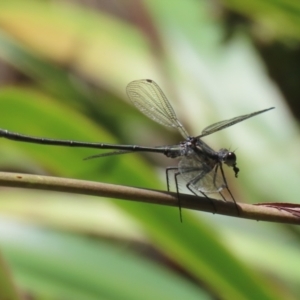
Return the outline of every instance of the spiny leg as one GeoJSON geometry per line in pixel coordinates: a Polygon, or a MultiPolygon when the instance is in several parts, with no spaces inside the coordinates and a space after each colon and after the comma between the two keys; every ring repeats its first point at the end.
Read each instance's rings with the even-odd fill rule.
{"type": "Polygon", "coordinates": [[[177,195],[178,203],[180,218],[181,224],[183,220],[182,217],[182,210],[180,196],[179,192],[178,179],[177,177],[181,175],[180,174],[179,172],[176,172],[174,175],[176,189],[177,195]]]}
{"type": "MultiPolygon", "coordinates": [[[[217,175],[218,170],[219,168],[219,164],[217,164],[215,170],[214,176],[213,179],[214,184],[215,183],[217,175]]],[[[224,196],[221,191],[219,193],[222,198],[224,202],[227,202],[226,198],[224,196]]]]}
{"type": "Polygon", "coordinates": [[[178,171],[178,167],[169,167],[167,168],[166,169],[166,174],[167,188],[169,192],[170,190],[169,173],[170,171],[177,170],[177,171],[174,175],[176,191],[177,195],[178,205],[180,217],[181,224],[182,222],[182,214],[181,203],[179,193],[179,189],[177,176],[181,175],[180,174],[178,171]]]}
{"type": "MultiPolygon", "coordinates": [[[[210,198],[203,192],[194,187],[195,183],[196,183],[204,177],[208,172],[205,173],[201,172],[200,173],[189,181],[186,185],[187,189],[196,196],[200,196],[194,190],[194,189],[198,192],[200,192],[203,196],[209,200],[212,205],[214,212],[212,213],[217,213],[217,209],[214,203],[211,198],[210,198]]],[[[202,170],[199,169],[199,167],[189,167],[191,168],[186,168],[184,171],[184,173],[186,173],[198,171],[198,172],[202,170]]]]}
{"type": "MultiPolygon", "coordinates": [[[[214,203],[211,198],[209,198],[206,194],[201,191],[199,191],[203,196],[209,200],[213,207],[214,211],[213,213],[216,213],[217,211],[217,209],[214,203]]],[[[195,191],[191,188],[191,184],[192,185],[194,180],[193,180],[189,182],[186,186],[188,190],[192,192],[195,196],[199,196],[200,195],[196,194],[196,192],[193,192],[195,191]]]]}
{"type": "MultiPolygon", "coordinates": [[[[226,178],[224,174],[223,168],[221,163],[219,164],[221,172],[226,188],[230,195],[236,207],[238,214],[239,215],[240,215],[240,211],[238,206],[228,186],[226,178]]],[[[224,197],[221,193],[220,191],[220,194],[225,201],[226,201],[224,197]]]]}
{"type": "Polygon", "coordinates": [[[167,189],[169,193],[170,191],[170,182],[169,177],[170,179],[169,175],[169,172],[175,170],[179,171],[178,170],[178,167],[167,167],[166,170],[166,175],[167,189]]]}
{"type": "Polygon", "coordinates": [[[224,196],[221,191],[219,193],[222,198],[224,202],[227,202],[226,198],[224,196]]]}

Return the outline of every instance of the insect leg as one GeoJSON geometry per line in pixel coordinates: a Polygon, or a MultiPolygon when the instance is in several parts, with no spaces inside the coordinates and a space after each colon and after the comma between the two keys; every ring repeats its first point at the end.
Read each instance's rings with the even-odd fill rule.
{"type": "MultiPolygon", "coordinates": [[[[219,164],[219,165],[221,172],[226,188],[230,195],[232,199],[235,204],[238,214],[239,215],[240,215],[240,211],[238,206],[228,186],[224,173],[222,165],[222,163],[219,164]]],[[[221,193],[220,191],[220,193],[223,199],[225,199],[221,193]]]]}
{"type": "MultiPolygon", "coordinates": [[[[193,186],[193,183],[195,179],[191,180],[190,182],[188,182],[186,186],[188,190],[192,192],[195,196],[199,196],[192,188],[191,186],[193,186]]],[[[203,192],[199,190],[196,190],[199,192],[206,198],[209,200],[213,207],[214,211],[215,214],[217,211],[216,207],[214,203],[211,198],[210,198],[203,192]]],[[[197,176],[196,179],[198,180],[197,176]]]]}

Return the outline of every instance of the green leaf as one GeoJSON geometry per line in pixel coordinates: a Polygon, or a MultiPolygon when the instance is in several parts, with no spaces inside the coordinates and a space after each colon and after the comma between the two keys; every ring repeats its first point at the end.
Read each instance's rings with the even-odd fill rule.
{"type": "Polygon", "coordinates": [[[27,225],[14,223],[8,220],[2,220],[0,227],[1,245],[9,261],[13,265],[15,274],[23,287],[42,297],[69,299],[73,298],[80,299],[156,299],[209,299],[201,290],[181,277],[143,258],[133,254],[121,245],[110,245],[104,242],[90,240],[86,238],[43,230],[27,225]]]}

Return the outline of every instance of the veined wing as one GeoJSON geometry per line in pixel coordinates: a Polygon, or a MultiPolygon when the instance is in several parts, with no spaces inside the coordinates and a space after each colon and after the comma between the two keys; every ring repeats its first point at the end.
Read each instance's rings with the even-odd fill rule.
{"type": "Polygon", "coordinates": [[[196,137],[199,138],[200,138],[221,130],[231,126],[235,124],[243,121],[247,119],[257,115],[263,113],[272,109],[274,109],[274,107],[273,107],[266,109],[248,114],[232,118],[232,119],[221,121],[213,124],[203,129],[202,134],[196,137]]]}
{"type": "Polygon", "coordinates": [[[209,161],[205,161],[201,156],[194,154],[190,154],[192,155],[184,156],[180,161],[178,167],[179,167],[179,171],[182,176],[187,183],[191,183],[192,188],[196,191],[206,193],[220,192],[224,187],[225,189],[225,184],[220,172],[216,172],[216,165],[213,161],[209,165],[209,161]]]}
{"type": "Polygon", "coordinates": [[[210,193],[221,192],[226,186],[219,170],[217,173],[215,167],[214,169],[200,179],[193,182],[192,181],[192,186],[198,191],[200,191],[204,193],[210,193]]]}
{"type": "Polygon", "coordinates": [[[129,83],[126,90],[129,97],[133,104],[143,113],[151,119],[165,126],[177,128],[183,137],[186,138],[189,136],[187,132],[179,121],[173,109],[168,100],[158,85],[153,81],[149,79],[139,80],[129,83]]]}

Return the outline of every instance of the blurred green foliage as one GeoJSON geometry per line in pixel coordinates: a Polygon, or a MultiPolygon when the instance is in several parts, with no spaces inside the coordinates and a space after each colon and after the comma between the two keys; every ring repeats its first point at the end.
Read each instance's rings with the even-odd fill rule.
{"type": "MultiPolygon", "coordinates": [[[[125,94],[125,86],[134,79],[151,78],[160,85],[191,135],[199,134],[204,127],[214,122],[273,106],[277,109],[206,139],[214,147],[237,148],[240,177],[237,181],[231,172],[226,172],[231,189],[239,201],[256,202],[297,202],[299,191],[299,137],[298,130],[281,92],[280,82],[273,81],[267,71],[273,61],[264,59],[263,45],[280,44],[287,53],[299,47],[300,4],[293,1],[218,1],[137,1],[44,1],[14,0],[0,3],[0,127],[30,135],[86,141],[146,145],[178,144],[181,136],[152,122],[130,105],[125,94]]],[[[116,200],[2,188],[0,206],[0,241],[1,249],[21,298],[43,299],[297,299],[300,295],[299,283],[300,279],[297,254],[300,241],[298,228],[184,211],[181,225],[177,209],[116,200]]],[[[95,154],[94,150],[38,146],[1,140],[0,157],[1,170],[61,176],[165,190],[164,167],[177,162],[157,155],[130,154],[86,161],[82,158],[95,154]]],[[[9,273],[4,266],[1,270],[0,297],[13,292],[9,273]]]]}

